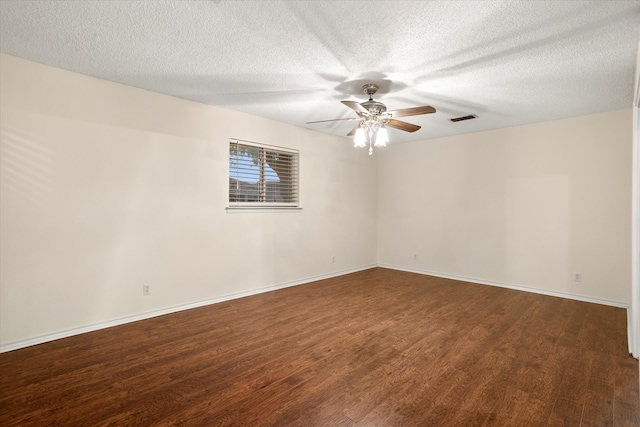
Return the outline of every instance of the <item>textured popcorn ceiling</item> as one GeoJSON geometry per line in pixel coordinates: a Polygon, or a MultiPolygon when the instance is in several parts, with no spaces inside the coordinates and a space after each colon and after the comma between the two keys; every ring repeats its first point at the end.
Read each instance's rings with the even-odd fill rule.
{"type": "Polygon", "coordinates": [[[371,81],[382,87],[374,98],[385,103],[390,110],[428,104],[439,110],[435,114],[403,118],[423,128],[412,134],[390,129],[391,142],[405,142],[632,107],[633,78],[640,31],[640,1],[226,1],[141,0],[131,1],[0,0],[0,49],[4,53],[121,83],[244,112],[332,134],[345,135],[353,125],[352,121],[305,125],[309,121],[356,116],[339,100],[366,100],[360,86],[371,81]],[[476,113],[476,120],[453,123],[448,119],[476,113]]]}

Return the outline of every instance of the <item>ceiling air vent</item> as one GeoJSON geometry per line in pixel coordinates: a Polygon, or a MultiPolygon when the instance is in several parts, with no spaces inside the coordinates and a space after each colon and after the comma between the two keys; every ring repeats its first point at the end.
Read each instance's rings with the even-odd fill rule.
{"type": "Polygon", "coordinates": [[[469,115],[465,116],[449,119],[453,122],[457,122],[462,121],[469,120],[477,118],[477,116],[475,115],[469,115]]]}

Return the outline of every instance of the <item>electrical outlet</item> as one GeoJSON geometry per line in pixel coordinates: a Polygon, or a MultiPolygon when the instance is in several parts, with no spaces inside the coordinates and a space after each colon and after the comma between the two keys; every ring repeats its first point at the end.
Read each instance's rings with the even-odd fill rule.
{"type": "Polygon", "coordinates": [[[417,260],[417,253],[414,253],[413,255],[413,259],[414,261],[417,260]]]}
{"type": "Polygon", "coordinates": [[[335,257],[334,254],[331,258],[331,263],[335,263],[335,257]]]}
{"type": "Polygon", "coordinates": [[[143,286],[143,296],[151,295],[150,294],[150,284],[148,283],[144,283],[143,286]]]}
{"type": "Polygon", "coordinates": [[[577,282],[581,282],[582,278],[582,274],[580,272],[576,272],[575,274],[574,272],[574,281],[577,282]]]}

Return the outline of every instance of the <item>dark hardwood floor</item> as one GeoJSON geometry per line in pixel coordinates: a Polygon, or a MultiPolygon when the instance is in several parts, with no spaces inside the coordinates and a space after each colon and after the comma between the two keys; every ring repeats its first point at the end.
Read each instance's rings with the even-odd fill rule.
{"type": "Polygon", "coordinates": [[[0,354],[0,426],[131,426],[435,426],[640,426],[638,362],[627,353],[625,310],[612,307],[378,268],[353,274],[137,322],[0,354]]]}

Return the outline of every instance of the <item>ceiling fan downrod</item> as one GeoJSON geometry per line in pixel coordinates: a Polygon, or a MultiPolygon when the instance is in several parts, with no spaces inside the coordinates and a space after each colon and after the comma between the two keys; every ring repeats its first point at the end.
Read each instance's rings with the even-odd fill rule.
{"type": "Polygon", "coordinates": [[[362,88],[363,92],[369,96],[369,100],[372,100],[372,96],[376,93],[379,88],[378,84],[372,83],[368,83],[363,86],[362,88]]]}

